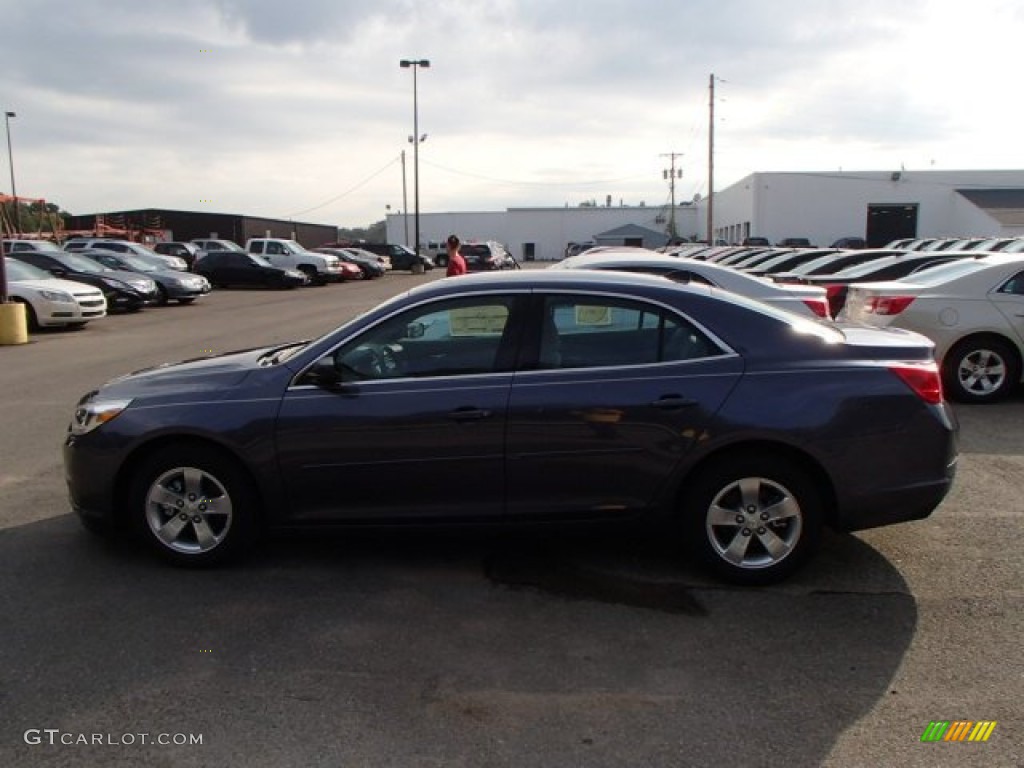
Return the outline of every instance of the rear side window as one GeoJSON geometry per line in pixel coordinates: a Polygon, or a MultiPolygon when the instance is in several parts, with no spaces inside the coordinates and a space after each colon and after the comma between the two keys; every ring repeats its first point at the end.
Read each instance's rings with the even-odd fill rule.
{"type": "Polygon", "coordinates": [[[1016,274],[1003,284],[999,289],[998,293],[1017,295],[1024,295],[1024,272],[1016,274]]]}
{"type": "Polygon", "coordinates": [[[570,297],[552,296],[544,299],[537,355],[538,367],[545,369],[562,369],[641,365],[695,359],[722,354],[721,350],[698,329],[683,318],[660,307],[632,301],[597,297],[570,297]]]}

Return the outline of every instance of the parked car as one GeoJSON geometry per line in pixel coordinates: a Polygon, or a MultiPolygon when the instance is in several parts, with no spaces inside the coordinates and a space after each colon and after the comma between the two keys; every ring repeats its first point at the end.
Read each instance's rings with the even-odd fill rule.
{"type": "Polygon", "coordinates": [[[768,238],[755,236],[753,237],[748,237],[743,240],[741,244],[744,246],[770,246],[771,244],[768,238]]]}
{"type": "Polygon", "coordinates": [[[844,269],[876,260],[907,253],[908,252],[895,249],[868,249],[864,250],[847,250],[824,254],[790,268],[786,271],[777,271],[770,273],[772,279],[783,282],[787,281],[800,280],[808,276],[833,274],[844,269]]]}
{"type": "Polygon", "coordinates": [[[316,252],[327,253],[337,256],[342,262],[355,266],[365,279],[369,279],[382,277],[387,271],[376,255],[365,252],[358,252],[353,249],[321,247],[314,249],[316,252]]]}
{"type": "Polygon", "coordinates": [[[787,237],[789,238],[784,238],[777,243],[778,246],[782,247],[809,248],[814,247],[808,238],[804,237],[787,237]]]}
{"type": "Polygon", "coordinates": [[[105,238],[93,238],[84,241],[84,246],[80,248],[76,246],[75,250],[106,250],[121,254],[133,255],[165,268],[182,271],[188,271],[188,263],[182,258],[170,255],[160,254],[143,245],[125,240],[120,240],[105,238]]]}
{"type": "Polygon", "coordinates": [[[777,273],[782,273],[823,256],[829,256],[839,253],[839,249],[828,248],[826,249],[779,249],[769,258],[759,262],[744,270],[755,275],[771,275],[777,273]]]}
{"type": "Polygon", "coordinates": [[[17,251],[13,257],[57,277],[91,285],[102,291],[107,304],[108,311],[121,310],[132,312],[157,301],[158,293],[156,282],[144,276],[133,272],[116,270],[76,253],[65,252],[59,249],[52,250],[26,251],[17,251]]]}
{"type": "Polygon", "coordinates": [[[778,285],[769,280],[755,277],[730,267],[707,262],[658,254],[640,249],[619,252],[607,251],[596,254],[586,253],[565,259],[548,269],[595,269],[661,275],[677,282],[713,286],[801,314],[817,317],[829,318],[827,296],[824,288],[799,285],[778,285]]]}
{"type": "Polygon", "coordinates": [[[103,250],[84,250],[77,252],[113,269],[139,273],[155,281],[157,285],[157,304],[166,305],[170,299],[182,304],[189,304],[211,291],[211,285],[205,277],[156,266],[149,260],[134,254],[119,253],[103,250]]]}
{"type": "Polygon", "coordinates": [[[231,251],[239,253],[246,253],[245,249],[237,243],[230,240],[211,238],[198,238],[190,241],[190,242],[204,252],[227,251],[231,251]]]}
{"type": "Polygon", "coordinates": [[[866,283],[851,287],[843,319],[877,326],[907,329],[925,335],[934,342],[945,386],[951,398],[970,403],[985,403],[997,401],[1009,395],[1021,383],[1024,357],[1024,255],[989,254],[980,258],[962,260],[942,265],[903,279],[889,282],[866,283]]]}
{"type": "Polygon", "coordinates": [[[468,242],[460,244],[459,252],[463,257],[467,266],[467,271],[473,272],[478,271],[491,271],[509,269],[514,269],[517,265],[508,252],[497,242],[489,241],[487,242],[468,242]]]}
{"type": "Polygon", "coordinates": [[[5,264],[8,293],[10,299],[25,305],[27,323],[30,329],[37,329],[41,327],[81,327],[90,321],[105,317],[107,306],[102,291],[89,285],[54,277],[47,272],[11,257],[0,257],[5,259],[5,264]]]}
{"type": "Polygon", "coordinates": [[[89,529],[130,525],[153,550],[178,565],[211,565],[243,552],[264,527],[481,523],[619,523],[660,522],[722,577],[742,583],[765,583],[789,575],[813,553],[822,527],[855,530],[928,517],[951,486],[956,460],[956,425],[942,392],[930,342],[917,334],[819,323],[730,293],[651,276],[583,270],[525,270],[479,274],[421,284],[317,339],[166,365],[118,378],[84,395],[75,409],[63,451],[71,504],[89,529]]]}
{"type": "Polygon", "coordinates": [[[868,247],[866,240],[862,237],[854,236],[840,237],[832,243],[831,247],[841,249],[864,249],[868,247]]]}
{"type": "Polygon", "coordinates": [[[305,273],[295,270],[276,267],[262,257],[248,253],[222,250],[203,253],[193,266],[194,273],[202,276],[219,289],[230,286],[251,286],[281,288],[292,288],[309,284],[309,278],[305,273]]]}
{"type": "Polygon", "coordinates": [[[910,252],[872,260],[865,263],[850,266],[831,274],[804,276],[801,282],[822,287],[827,291],[830,316],[838,317],[845,304],[849,288],[854,284],[897,279],[920,272],[934,266],[967,258],[976,258],[980,256],[965,252],[910,252]]]}
{"type": "Polygon", "coordinates": [[[185,261],[190,270],[201,250],[198,246],[190,242],[172,241],[162,241],[154,244],[152,250],[156,253],[161,255],[177,257],[185,261]]]}
{"type": "Polygon", "coordinates": [[[245,250],[251,254],[260,255],[275,266],[286,269],[294,269],[305,273],[313,285],[323,285],[329,282],[341,282],[349,278],[350,273],[343,269],[341,260],[335,255],[310,251],[296,241],[282,238],[250,238],[246,243],[245,250]]]}
{"type": "Polygon", "coordinates": [[[2,254],[7,255],[16,254],[24,252],[62,252],[62,249],[55,243],[48,240],[6,239],[2,241],[2,254]]]}
{"type": "Polygon", "coordinates": [[[358,247],[363,250],[389,257],[394,270],[412,270],[416,264],[420,264],[424,270],[429,271],[436,266],[434,261],[429,257],[422,254],[418,255],[410,249],[402,245],[382,243],[359,242],[358,247]]]}

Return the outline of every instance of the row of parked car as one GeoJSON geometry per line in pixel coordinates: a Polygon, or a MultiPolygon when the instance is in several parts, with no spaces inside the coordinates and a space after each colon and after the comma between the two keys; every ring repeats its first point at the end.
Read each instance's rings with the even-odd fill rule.
{"type": "Polygon", "coordinates": [[[644,249],[596,248],[560,262],[555,268],[610,269],[661,274],[679,282],[697,283],[720,288],[786,309],[825,320],[914,330],[932,340],[946,393],[962,402],[985,403],[1001,400],[1018,387],[1024,375],[1024,239],[1001,239],[996,243],[977,238],[970,241],[945,239],[921,244],[898,242],[882,249],[791,249],[771,247],[710,247],[693,244],[658,253],[644,249]],[[997,245],[1002,250],[982,250],[997,245]]]}
{"type": "Polygon", "coordinates": [[[113,311],[135,312],[148,305],[190,304],[216,287],[249,286],[284,288],[379,277],[392,267],[390,257],[357,248],[327,247],[309,251],[294,241],[274,238],[251,238],[244,248],[231,241],[215,239],[158,243],[152,248],[129,241],[106,238],[72,238],[61,247],[48,240],[3,240],[3,248],[10,298],[25,304],[29,327],[80,327],[113,311]]]}

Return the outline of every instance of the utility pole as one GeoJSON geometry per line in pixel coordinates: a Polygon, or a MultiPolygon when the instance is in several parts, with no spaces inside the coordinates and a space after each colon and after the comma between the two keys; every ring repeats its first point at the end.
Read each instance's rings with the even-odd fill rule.
{"type": "Polygon", "coordinates": [[[713,216],[714,162],[714,94],[715,76],[711,73],[709,84],[709,136],[708,159],[708,186],[707,209],[707,229],[708,245],[713,247],[714,243],[713,216]]]}
{"type": "Polygon", "coordinates": [[[677,234],[675,215],[676,204],[675,187],[676,178],[682,178],[682,169],[679,169],[677,175],[676,162],[676,157],[683,157],[683,153],[672,152],[664,153],[660,156],[670,158],[670,169],[666,170],[663,169],[663,179],[667,178],[669,182],[671,199],[670,216],[668,232],[670,238],[675,239],[677,234]]]}

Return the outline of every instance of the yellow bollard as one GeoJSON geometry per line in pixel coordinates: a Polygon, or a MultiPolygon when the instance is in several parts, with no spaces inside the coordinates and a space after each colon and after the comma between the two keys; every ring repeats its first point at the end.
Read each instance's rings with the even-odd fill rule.
{"type": "Polygon", "coordinates": [[[19,302],[0,303],[0,345],[11,345],[28,343],[28,335],[26,314],[24,305],[19,302]]]}

